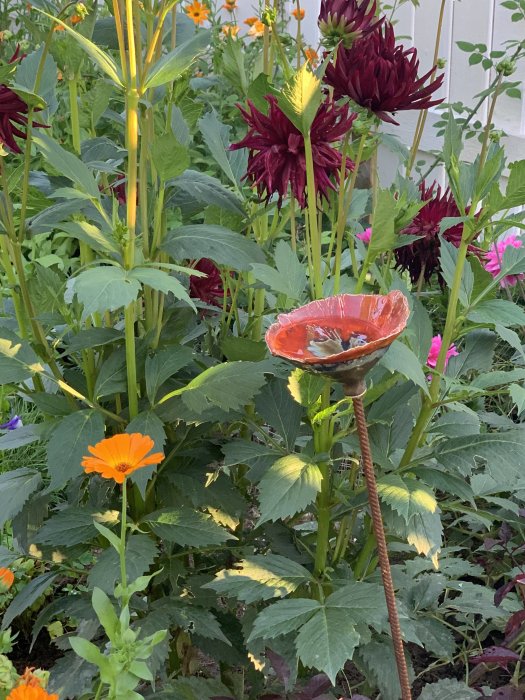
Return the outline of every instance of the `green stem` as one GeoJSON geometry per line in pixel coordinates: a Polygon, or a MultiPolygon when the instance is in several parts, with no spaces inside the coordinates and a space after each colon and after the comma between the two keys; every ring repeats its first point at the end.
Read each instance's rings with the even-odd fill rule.
{"type": "Polygon", "coordinates": [[[72,135],[73,147],[76,153],[80,155],[81,149],[81,143],[80,126],[78,104],[78,86],[76,74],[73,78],[68,80],[69,94],[70,114],[72,135]]]}
{"type": "Polygon", "coordinates": [[[136,363],[135,332],[135,303],[131,303],[125,310],[125,341],[126,363],[128,391],[129,413],[130,421],[138,415],[138,389],[136,363]]]}
{"type": "Polygon", "coordinates": [[[313,283],[314,295],[316,299],[321,299],[323,295],[322,273],[321,266],[322,261],[321,250],[321,240],[318,225],[316,198],[315,176],[310,132],[304,135],[306,167],[307,193],[307,201],[311,255],[313,270],[313,283]]]}
{"type": "MultiPolygon", "coordinates": [[[[321,489],[317,498],[317,534],[314,569],[314,574],[319,577],[323,575],[327,566],[330,536],[330,515],[332,496],[332,489],[331,466],[329,461],[323,461],[318,464],[322,476],[321,489]]],[[[329,453],[331,447],[330,420],[325,420],[319,425],[314,427],[314,445],[316,454],[329,453]]],[[[327,383],[322,395],[322,408],[327,408],[330,404],[330,383],[327,383]]]]}
{"type": "MultiPolygon", "coordinates": [[[[126,556],[126,541],[127,519],[127,479],[125,478],[122,487],[122,505],[121,524],[120,547],[119,555],[120,563],[121,584],[124,592],[127,587],[126,556]]],[[[123,605],[127,603],[126,597],[124,593],[123,605]]]]}

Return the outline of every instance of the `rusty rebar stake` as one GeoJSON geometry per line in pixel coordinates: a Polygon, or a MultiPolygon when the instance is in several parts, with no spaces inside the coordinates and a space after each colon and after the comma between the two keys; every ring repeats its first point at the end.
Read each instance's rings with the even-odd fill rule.
{"type": "Polygon", "coordinates": [[[363,403],[361,396],[352,397],[356,423],[362,456],[363,470],[365,478],[374,532],[376,538],[381,572],[387,607],[397,667],[403,700],[412,700],[411,686],[409,678],[395,596],[385,534],[381,512],[369,440],[363,403]]]}

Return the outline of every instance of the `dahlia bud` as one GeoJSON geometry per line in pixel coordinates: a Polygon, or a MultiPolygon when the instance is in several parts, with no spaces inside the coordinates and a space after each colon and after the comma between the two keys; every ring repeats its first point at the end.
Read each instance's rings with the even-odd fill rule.
{"type": "Polygon", "coordinates": [[[10,691],[14,686],[18,679],[18,675],[11,661],[4,655],[0,653],[0,690],[5,691],[10,691]]]}
{"type": "Polygon", "coordinates": [[[75,13],[83,19],[89,14],[89,12],[86,6],[83,2],[77,2],[75,6],[75,13]]]}
{"type": "Polygon", "coordinates": [[[1,32],[2,36],[2,41],[8,41],[13,37],[13,33],[10,30],[6,29],[1,32]]]}
{"type": "Polygon", "coordinates": [[[442,58],[438,58],[436,65],[438,69],[444,69],[446,65],[447,62],[446,59],[442,58]]]}
{"type": "Polygon", "coordinates": [[[262,11],[261,20],[264,25],[270,27],[276,22],[277,18],[277,12],[275,8],[267,7],[262,11]]]}
{"type": "Polygon", "coordinates": [[[511,76],[515,72],[516,68],[516,62],[511,59],[504,59],[496,65],[496,71],[500,74],[506,77],[511,76]]]}

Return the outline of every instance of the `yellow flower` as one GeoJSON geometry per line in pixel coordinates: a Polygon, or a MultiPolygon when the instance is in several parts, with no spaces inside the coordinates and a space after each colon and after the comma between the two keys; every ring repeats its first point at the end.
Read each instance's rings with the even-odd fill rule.
{"type": "Polygon", "coordinates": [[[240,26],[236,25],[228,24],[226,24],[222,26],[222,31],[225,36],[229,36],[230,37],[235,38],[240,30],[240,26]]]}
{"type": "Polygon", "coordinates": [[[98,473],[104,478],[112,479],[117,483],[122,484],[127,476],[143,466],[159,464],[164,458],[164,454],[160,452],[148,455],[155,443],[150,437],[137,433],[130,434],[124,433],[100,441],[94,447],[89,445],[88,449],[92,456],[84,456],[81,463],[86,473],[98,473]]]}
{"type": "Polygon", "coordinates": [[[188,16],[192,19],[195,24],[199,26],[203,24],[207,19],[210,11],[209,8],[198,0],[193,0],[191,5],[186,6],[185,11],[188,16]]]}
{"type": "Polygon", "coordinates": [[[292,15],[297,19],[303,20],[305,15],[305,10],[303,9],[294,8],[293,12],[292,10],[292,15]]]}
{"type": "Polygon", "coordinates": [[[252,25],[248,32],[248,35],[254,37],[260,37],[264,35],[265,26],[262,21],[257,19],[252,25]]]}

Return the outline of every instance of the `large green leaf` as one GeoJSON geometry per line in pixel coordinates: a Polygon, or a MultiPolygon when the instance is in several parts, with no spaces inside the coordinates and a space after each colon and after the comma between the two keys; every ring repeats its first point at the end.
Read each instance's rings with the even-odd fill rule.
{"type": "Polygon", "coordinates": [[[237,539],[226,530],[215,523],[210,516],[186,507],[174,509],[163,509],[146,516],[145,520],[156,535],[170,542],[174,542],[182,546],[201,547],[199,546],[219,545],[230,539],[237,539]]]}
{"type": "Polygon", "coordinates": [[[7,629],[14,619],[21,614],[33,604],[45,591],[50,586],[51,586],[57,575],[54,573],[46,573],[33,578],[30,582],[25,584],[21,591],[17,594],[3,614],[2,623],[0,629],[4,630],[7,629]]]}
{"type": "Polygon", "coordinates": [[[216,111],[212,109],[201,118],[198,123],[204,140],[213,157],[219,165],[224,173],[234,186],[237,186],[237,180],[233,172],[228,156],[228,150],[230,143],[229,135],[231,127],[222,124],[219,120],[216,111]]]}
{"type": "Polygon", "coordinates": [[[476,700],[479,696],[479,692],[467,686],[464,682],[453,679],[444,679],[425,685],[418,700],[476,700]]]}
{"type": "Polygon", "coordinates": [[[285,635],[296,630],[306,623],[322,606],[317,600],[300,598],[298,599],[287,599],[276,602],[264,609],[256,618],[248,642],[258,639],[273,639],[281,635],[285,635]]]}
{"type": "Polygon", "coordinates": [[[265,474],[259,484],[260,502],[260,510],[261,514],[258,525],[269,520],[273,521],[294,515],[314,501],[321,487],[322,475],[318,465],[302,458],[300,454],[290,454],[277,460],[265,474]]]}
{"type": "MultiPolygon", "coordinates": [[[[131,582],[144,575],[149,571],[158,553],[157,545],[151,537],[143,534],[132,534],[128,539],[126,546],[127,578],[131,582]]],[[[112,546],[100,553],[88,576],[88,587],[93,588],[98,587],[109,595],[113,595],[115,586],[120,580],[120,564],[118,554],[112,546]]]]}
{"type": "Polygon", "coordinates": [[[257,363],[242,362],[223,363],[207,369],[195,378],[183,388],[172,391],[159,401],[159,404],[175,396],[181,395],[185,404],[192,410],[199,414],[204,413],[209,407],[216,406],[225,411],[238,410],[249,403],[265,382],[264,368],[257,363]]]}
{"type": "Polygon", "coordinates": [[[392,344],[382,359],[380,363],[392,372],[398,372],[422,388],[425,393],[428,394],[428,382],[423,371],[419,360],[409,347],[397,339],[392,344]]]}
{"type": "Polygon", "coordinates": [[[193,37],[165,55],[152,65],[147,74],[143,84],[144,89],[160,86],[172,81],[181,76],[183,72],[187,70],[199,54],[203,52],[209,44],[211,34],[209,30],[199,30],[193,37]]]}
{"type": "Polygon", "coordinates": [[[39,359],[27,342],[22,340],[15,334],[1,326],[0,331],[0,384],[17,383],[29,379],[35,372],[39,372],[43,370],[43,366],[40,364],[39,359]]]}
{"type": "Polygon", "coordinates": [[[283,556],[273,554],[250,556],[238,563],[238,568],[220,571],[214,580],[206,584],[203,588],[211,588],[219,594],[237,598],[247,604],[278,597],[284,597],[296,590],[299,586],[312,582],[312,577],[309,571],[299,564],[283,556]]]}
{"type": "Polygon", "coordinates": [[[75,507],[71,507],[60,511],[47,520],[34,537],[35,542],[55,546],[65,545],[68,546],[73,546],[77,544],[88,543],[93,537],[97,536],[98,532],[93,523],[93,516],[91,511],[75,507]]]}
{"type": "Polygon", "coordinates": [[[299,432],[303,408],[292,398],[285,380],[276,378],[265,385],[255,400],[256,413],[277,432],[284,440],[289,451],[293,452],[296,439],[299,432]]]}
{"type": "Polygon", "coordinates": [[[170,178],[174,178],[180,175],[189,167],[190,163],[188,148],[180,143],[171,132],[158,136],[156,136],[150,148],[153,163],[161,179],[165,181],[170,178]]]}
{"type": "Polygon", "coordinates": [[[73,279],[73,287],[78,299],[84,306],[84,314],[88,316],[94,313],[103,313],[127,306],[136,299],[141,287],[141,283],[138,278],[132,278],[129,272],[120,267],[112,266],[100,266],[86,270],[73,279]]]}
{"type": "Polygon", "coordinates": [[[512,162],[509,167],[510,174],[508,179],[504,202],[502,208],[512,208],[521,206],[525,204],[525,161],[523,160],[512,162]]]}
{"type": "MultiPolygon", "coordinates": [[[[355,663],[367,678],[380,689],[381,697],[385,700],[399,700],[401,696],[400,688],[395,657],[392,645],[391,640],[383,637],[379,639],[375,639],[366,644],[360,646],[356,654],[355,663]]],[[[409,668],[410,674],[410,661],[408,658],[409,668]]]]}
{"type": "Polygon", "coordinates": [[[43,424],[28,424],[20,427],[15,430],[10,430],[0,436],[0,451],[15,449],[35,442],[41,439],[43,424]]]}
{"type": "Polygon", "coordinates": [[[63,487],[71,479],[76,477],[82,473],[81,461],[84,456],[89,454],[87,449],[89,445],[94,445],[104,438],[104,422],[101,414],[93,410],[81,410],[73,413],[62,419],[54,429],[47,447],[47,465],[51,480],[49,491],[63,487]]]}
{"type": "Polygon", "coordinates": [[[296,402],[307,408],[311,408],[317,401],[326,385],[326,380],[320,376],[296,367],[291,373],[288,380],[288,389],[291,395],[296,402]]]}
{"type": "Polygon", "coordinates": [[[388,190],[381,189],[378,193],[377,198],[377,202],[374,208],[374,214],[372,224],[372,234],[369,246],[367,252],[367,260],[373,261],[380,252],[392,250],[396,243],[395,227],[394,229],[396,204],[393,194],[388,190]]]}
{"type": "Polygon", "coordinates": [[[233,466],[240,464],[245,464],[251,466],[247,476],[253,483],[257,483],[271,466],[282,454],[273,447],[254,442],[250,442],[239,439],[226,444],[222,448],[224,456],[224,467],[233,466]]]}
{"type": "Polygon", "coordinates": [[[265,264],[253,263],[252,268],[256,279],[268,286],[271,291],[286,295],[286,298],[295,301],[299,301],[303,296],[307,280],[305,268],[298,259],[296,254],[286,241],[279,241],[276,246],[274,256],[276,269],[265,264]]]}
{"type": "Polygon", "coordinates": [[[105,233],[93,224],[86,221],[70,221],[72,222],[59,223],[58,229],[66,233],[70,236],[86,243],[91,247],[96,250],[111,254],[118,254],[120,251],[118,244],[109,234],[105,233]]]}
{"type": "Polygon", "coordinates": [[[380,499],[387,504],[404,518],[407,524],[416,513],[423,511],[431,513],[437,512],[438,508],[436,499],[431,490],[419,481],[411,478],[404,478],[395,474],[388,474],[381,478],[377,486],[380,499]]]}
{"type": "Polygon", "coordinates": [[[223,210],[244,217],[244,211],[241,203],[237,196],[230,190],[224,187],[219,180],[205,173],[188,169],[181,175],[170,182],[174,189],[173,193],[167,198],[166,203],[180,208],[183,214],[188,215],[195,214],[207,206],[215,206],[223,210]]]}
{"type": "Polygon", "coordinates": [[[125,391],[127,386],[126,363],[126,358],[124,350],[120,349],[112,353],[103,363],[98,374],[95,384],[94,391],[94,395],[97,400],[106,396],[125,391]]]}
{"type": "Polygon", "coordinates": [[[151,404],[155,403],[156,398],[159,388],[171,377],[179,370],[187,365],[191,362],[193,355],[192,350],[186,346],[176,346],[163,350],[147,357],[145,367],[146,392],[151,404]]]}
{"type": "Polygon", "coordinates": [[[218,225],[194,224],[192,225],[182,226],[168,232],[161,248],[172,256],[174,260],[208,258],[219,264],[235,270],[249,271],[253,262],[264,262],[264,254],[255,242],[240,234],[218,225]]]}
{"type": "Polygon", "coordinates": [[[37,491],[39,490],[42,484],[42,479],[40,473],[34,470],[23,467],[0,474],[0,528],[2,528],[7,521],[13,519],[22,509],[27,500],[37,491]]]}
{"type": "Polygon", "coordinates": [[[452,473],[458,473],[464,476],[470,475],[476,463],[476,458],[480,458],[487,462],[486,470],[496,479],[507,482],[509,489],[525,471],[525,430],[510,430],[500,433],[490,433],[478,435],[471,435],[448,440],[438,445],[434,453],[436,460],[452,473]]]}
{"type": "Polygon", "coordinates": [[[475,323],[486,324],[499,324],[505,327],[517,325],[525,325],[525,311],[518,305],[510,301],[502,299],[493,299],[480,302],[468,315],[467,318],[475,323]]]}
{"type": "Polygon", "coordinates": [[[128,277],[132,280],[138,280],[143,284],[148,286],[165,294],[172,293],[175,298],[183,301],[195,309],[194,303],[189,296],[187,291],[178,279],[171,275],[166,271],[151,267],[137,267],[128,272],[128,277]]]}
{"type": "Polygon", "coordinates": [[[44,157],[59,173],[78,185],[82,191],[94,199],[100,199],[100,194],[96,180],[87,166],[76,156],[63,148],[55,141],[43,133],[33,134],[33,141],[44,157]]]}

